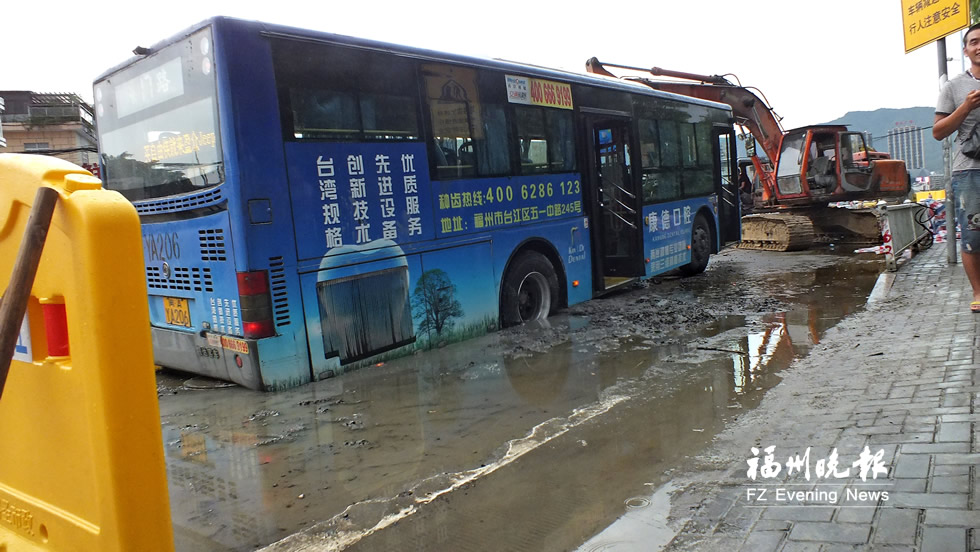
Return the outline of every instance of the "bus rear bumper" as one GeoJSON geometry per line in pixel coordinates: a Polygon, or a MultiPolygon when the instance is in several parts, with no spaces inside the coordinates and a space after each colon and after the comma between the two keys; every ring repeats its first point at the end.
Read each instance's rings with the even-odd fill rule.
{"type": "Polygon", "coordinates": [[[256,341],[215,334],[205,334],[151,327],[151,331],[154,359],[155,363],[161,366],[232,382],[254,390],[264,390],[256,341]]]}

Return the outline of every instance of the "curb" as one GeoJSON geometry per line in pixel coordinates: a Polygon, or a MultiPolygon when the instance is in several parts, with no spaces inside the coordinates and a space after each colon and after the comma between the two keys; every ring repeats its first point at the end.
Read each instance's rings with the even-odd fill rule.
{"type": "Polygon", "coordinates": [[[896,272],[882,272],[879,276],[874,287],[868,297],[866,303],[868,305],[872,305],[884,300],[887,296],[895,280],[896,272]]]}

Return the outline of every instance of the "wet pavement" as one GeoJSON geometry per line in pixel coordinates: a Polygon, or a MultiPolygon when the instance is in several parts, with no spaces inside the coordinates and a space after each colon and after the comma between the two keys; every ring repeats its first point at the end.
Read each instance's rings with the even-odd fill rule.
{"type": "Polygon", "coordinates": [[[632,510],[594,537],[581,549],[593,551],[669,550],[777,552],[867,550],[940,552],[980,550],[980,486],[978,437],[980,373],[977,368],[978,316],[968,310],[972,295],[962,267],[947,264],[945,246],[933,246],[895,273],[883,275],[873,293],[874,301],[827,332],[811,353],[782,372],[782,382],[767,393],[760,405],[720,432],[711,446],[698,453],[666,486],[655,491],[648,507],[632,510]],[[652,538],[641,530],[647,527],[660,529],[652,538]]]}
{"type": "Polygon", "coordinates": [[[781,257],[782,266],[764,268],[772,253],[725,252],[702,277],[645,285],[614,298],[593,301],[549,320],[546,327],[508,330],[280,393],[262,394],[240,388],[194,389],[208,384],[169,372],[160,374],[160,404],[177,550],[251,550],[273,543],[272,550],[471,550],[496,549],[533,550],[602,550],[589,539],[604,529],[645,536],[643,542],[669,541],[678,529],[667,524],[674,476],[710,447],[716,436],[756,407],[794,359],[803,358],[841,318],[860,310],[882,267],[876,258],[814,254],[781,257]],[[634,319],[649,311],[674,317],[654,328],[634,319]],[[632,512],[644,513],[631,523],[632,512]]]}

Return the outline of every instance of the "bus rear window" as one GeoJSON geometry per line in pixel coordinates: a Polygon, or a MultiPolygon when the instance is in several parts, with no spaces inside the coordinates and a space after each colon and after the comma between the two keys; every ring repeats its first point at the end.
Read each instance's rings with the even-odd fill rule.
{"type": "Polygon", "coordinates": [[[107,188],[118,191],[131,200],[156,198],[194,191],[220,184],[224,179],[224,174],[217,119],[210,29],[205,29],[144,59],[95,85],[97,121],[100,133],[100,146],[107,188]]]}

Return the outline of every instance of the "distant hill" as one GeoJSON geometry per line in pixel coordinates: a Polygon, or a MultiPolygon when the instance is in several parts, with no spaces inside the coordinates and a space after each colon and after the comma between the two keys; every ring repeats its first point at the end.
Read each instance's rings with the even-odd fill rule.
{"type": "Polygon", "coordinates": [[[922,129],[923,154],[925,165],[924,171],[910,170],[913,177],[922,176],[930,172],[943,173],[943,162],[942,143],[934,139],[931,134],[931,129],[935,114],[935,107],[912,107],[900,109],[884,108],[873,111],[860,111],[850,112],[835,120],[826,122],[829,124],[847,124],[850,130],[871,132],[872,136],[872,147],[879,151],[888,151],[887,135],[889,130],[895,128],[895,123],[912,121],[916,125],[922,129]]]}

